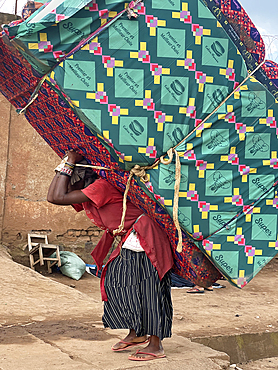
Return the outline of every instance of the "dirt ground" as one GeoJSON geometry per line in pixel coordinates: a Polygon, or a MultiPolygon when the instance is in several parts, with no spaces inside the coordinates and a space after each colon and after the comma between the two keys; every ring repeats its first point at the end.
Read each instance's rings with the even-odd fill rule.
{"type": "MultiPolygon", "coordinates": [[[[278,278],[278,258],[265,267],[246,287],[241,290],[232,286],[226,281],[217,281],[226,288],[216,289],[212,292],[207,291],[203,294],[188,294],[186,289],[172,289],[175,322],[174,329],[186,337],[202,337],[220,335],[230,335],[246,333],[253,333],[274,332],[278,331],[278,292],[277,288],[278,278]]],[[[100,299],[99,279],[87,273],[78,281],[74,281],[59,273],[48,274],[41,272],[46,276],[60,283],[67,285],[96,299],[100,299]]]]}
{"type": "MultiPolygon", "coordinates": [[[[49,343],[65,338],[75,340],[104,342],[109,340],[115,342],[123,335],[124,331],[118,332],[103,328],[101,322],[102,308],[99,286],[99,279],[86,273],[78,282],[58,273],[49,274],[42,270],[40,274],[34,274],[29,268],[13,263],[16,268],[10,263],[1,263],[0,278],[2,282],[0,305],[0,344],[7,345],[25,345],[37,338],[49,343]],[[44,288],[38,282],[41,278],[45,279],[44,288]],[[32,312],[27,310],[31,303],[32,312]],[[43,292],[44,298],[40,298],[43,292]]],[[[274,334],[278,332],[278,294],[277,285],[278,259],[274,259],[242,290],[233,287],[226,281],[218,281],[227,288],[216,289],[212,292],[207,291],[203,294],[188,294],[185,289],[172,289],[172,294],[174,310],[173,333],[180,337],[192,339],[211,337],[258,333],[263,334],[269,333],[274,334]]],[[[278,369],[278,358],[271,358],[266,360],[237,364],[242,370],[278,369]]],[[[204,370],[214,369],[214,367],[204,367],[204,370]]],[[[0,369],[2,370],[0,354],[0,369]]],[[[8,370],[15,370],[11,366],[8,370]]]]}

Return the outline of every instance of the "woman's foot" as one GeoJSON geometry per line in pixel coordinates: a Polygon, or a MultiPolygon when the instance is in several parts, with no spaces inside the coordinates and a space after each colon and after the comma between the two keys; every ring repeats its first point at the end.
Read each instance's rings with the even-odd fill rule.
{"type": "Polygon", "coordinates": [[[141,344],[143,344],[147,343],[147,336],[144,336],[138,337],[133,329],[132,328],[129,333],[125,338],[114,345],[112,346],[112,350],[115,351],[119,351],[124,350],[131,347],[141,344]]]}
{"type": "Polygon", "coordinates": [[[166,357],[164,353],[164,350],[160,339],[156,336],[150,336],[148,346],[141,350],[139,350],[134,354],[129,356],[129,359],[135,361],[146,361],[155,359],[160,358],[162,358],[166,357]]]}
{"type": "Polygon", "coordinates": [[[198,293],[196,294],[200,293],[204,293],[204,288],[197,285],[195,285],[195,286],[188,290],[187,289],[187,293],[198,293]]]}
{"type": "Polygon", "coordinates": [[[212,285],[206,288],[204,289],[208,291],[213,291],[213,286],[212,285]]]}

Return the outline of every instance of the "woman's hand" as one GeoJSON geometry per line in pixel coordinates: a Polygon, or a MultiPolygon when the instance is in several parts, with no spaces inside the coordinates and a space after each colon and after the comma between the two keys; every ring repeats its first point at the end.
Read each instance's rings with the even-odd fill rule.
{"type": "Polygon", "coordinates": [[[66,153],[68,157],[68,162],[72,164],[75,164],[79,162],[83,159],[83,155],[79,154],[79,153],[72,149],[70,150],[66,153]]]}

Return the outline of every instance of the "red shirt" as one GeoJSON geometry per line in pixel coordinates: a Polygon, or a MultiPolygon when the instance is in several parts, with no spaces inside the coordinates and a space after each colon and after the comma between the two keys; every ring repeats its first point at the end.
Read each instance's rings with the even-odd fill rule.
{"type": "MultiPolygon", "coordinates": [[[[104,230],[109,230],[110,233],[119,226],[121,221],[123,205],[123,196],[120,192],[104,179],[98,179],[93,183],[81,191],[91,200],[80,204],[75,204],[74,207],[77,211],[85,210],[87,216],[95,225],[104,230]]],[[[128,231],[135,221],[143,212],[140,210],[129,201],[127,201],[127,210],[125,220],[125,229],[122,234],[124,234],[128,231]]]]}
{"type": "MultiPolygon", "coordinates": [[[[91,253],[99,269],[102,267],[103,261],[107,254],[113,242],[113,237],[112,233],[114,229],[117,229],[121,221],[123,205],[123,195],[104,179],[99,179],[81,191],[91,200],[80,204],[73,205],[77,212],[84,210],[93,223],[106,231],[92,253],[91,253]]],[[[124,229],[121,235],[126,234],[117,248],[111,255],[106,265],[103,270],[101,278],[101,284],[102,300],[108,300],[104,288],[104,279],[108,264],[119,255],[120,247],[133,228],[137,233],[142,247],[151,261],[153,265],[157,270],[160,280],[173,265],[173,259],[171,246],[167,234],[155,222],[145,215],[139,218],[144,213],[129,201],[127,201],[127,210],[125,218],[124,229]]]]}

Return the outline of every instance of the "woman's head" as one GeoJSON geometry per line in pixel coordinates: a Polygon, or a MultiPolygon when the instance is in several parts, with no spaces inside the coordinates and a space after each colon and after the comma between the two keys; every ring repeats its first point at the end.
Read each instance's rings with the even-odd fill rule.
{"type": "MultiPolygon", "coordinates": [[[[92,170],[92,168],[85,167],[79,166],[75,166],[71,179],[70,184],[73,191],[74,189],[72,188],[78,189],[76,188],[80,189],[85,188],[94,182],[98,177],[97,173],[92,170]]],[[[77,164],[82,164],[86,166],[88,165],[88,163],[85,158],[77,164]]]]}

